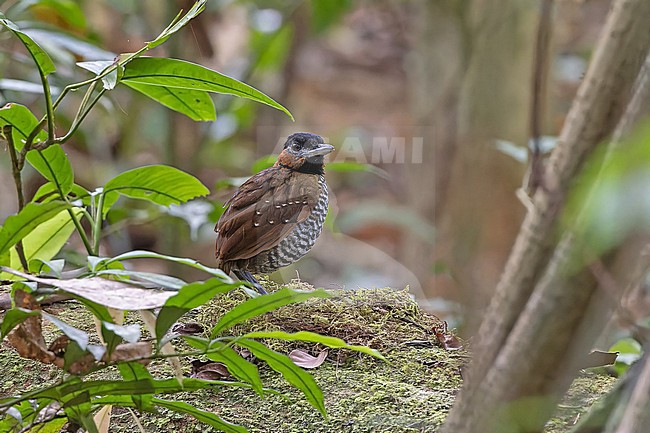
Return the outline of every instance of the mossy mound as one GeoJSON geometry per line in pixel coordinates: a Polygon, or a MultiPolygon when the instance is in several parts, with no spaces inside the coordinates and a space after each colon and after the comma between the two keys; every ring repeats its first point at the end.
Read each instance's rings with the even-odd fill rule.
{"type": "MultiPolygon", "coordinates": [[[[443,421],[451,407],[462,381],[461,370],[469,359],[463,350],[449,351],[440,347],[434,332],[442,325],[439,319],[422,311],[406,290],[381,289],[331,290],[332,299],[317,298],[284,307],[236,326],[228,331],[232,336],[258,330],[309,331],[341,338],[351,344],[365,345],[378,350],[385,356],[386,361],[348,350],[330,350],[324,364],[310,371],[323,392],[329,417],[326,421],[305,399],[303,395],[263,363],[259,364],[261,378],[266,387],[277,390],[285,396],[269,394],[263,400],[251,390],[226,387],[220,389],[165,397],[184,401],[202,409],[215,412],[228,421],[243,425],[253,432],[398,432],[434,432],[443,421]]],[[[52,367],[20,358],[4,343],[0,352],[0,367],[9,376],[0,386],[0,395],[12,394],[58,381],[63,375],[52,367]]],[[[593,399],[607,391],[612,381],[604,375],[580,377],[572,387],[570,407],[551,423],[550,433],[566,431],[578,414],[587,410],[593,399]]],[[[195,420],[166,410],[153,414],[138,414],[139,421],[146,432],[171,432],[214,431],[195,420]]],[[[224,313],[248,298],[242,291],[233,291],[186,315],[181,321],[197,323],[208,331],[224,313]]],[[[95,326],[91,316],[79,304],[69,302],[46,308],[72,325],[93,334],[95,326]]],[[[315,355],[325,348],[309,343],[268,340],[264,344],[285,355],[298,348],[315,355]]],[[[114,409],[110,432],[127,432],[138,431],[132,415],[124,409],[114,409]]],[[[156,360],[149,367],[155,377],[171,377],[171,370],[165,361],[156,360]]],[[[43,329],[48,343],[60,332],[46,321],[43,329]]],[[[118,378],[115,368],[92,374],[93,378],[118,378]]],[[[291,282],[291,288],[310,289],[302,282],[291,282]]],[[[189,374],[191,360],[183,358],[183,363],[189,374]]],[[[135,312],[126,319],[131,322],[140,320],[135,312]]],[[[264,285],[273,290],[278,288],[266,280],[264,285]]]]}

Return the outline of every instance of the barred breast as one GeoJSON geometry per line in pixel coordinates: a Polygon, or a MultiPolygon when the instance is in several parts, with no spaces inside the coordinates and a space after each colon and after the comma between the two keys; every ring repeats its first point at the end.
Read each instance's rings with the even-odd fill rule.
{"type": "Polygon", "coordinates": [[[320,175],[318,181],[320,188],[319,198],[316,206],[310,216],[301,223],[297,224],[293,231],[276,246],[264,252],[249,260],[247,268],[254,273],[268,273],[273,272],[280,268],[287,266],[295,262],[308,253],[321,233],[328,209],[328,190],[324,176],[320,175]]]}

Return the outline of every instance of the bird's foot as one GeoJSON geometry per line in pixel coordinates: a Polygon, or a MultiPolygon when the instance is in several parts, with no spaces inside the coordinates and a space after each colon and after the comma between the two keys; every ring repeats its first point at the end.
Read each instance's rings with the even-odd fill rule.
{"type": "Polygon", "coordinates": [[[233,270],[236,276],[241,280],[250,282],[258,293],[263,295],[268,293],[266,291],[263,287],[248,270],[233,270]]]}

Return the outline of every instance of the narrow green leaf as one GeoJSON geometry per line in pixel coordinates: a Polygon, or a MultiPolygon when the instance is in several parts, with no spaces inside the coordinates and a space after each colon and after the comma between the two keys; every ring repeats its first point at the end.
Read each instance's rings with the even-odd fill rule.
{"type": "Polygon", "coordinates": [[[207,302],[218,294],[227,292],[239,286],[239,283],[226,283],[219,279],[213,278],[203,282],[197,282],[186,285],[180,289],[178,293],[167,300],[158,315],[156,322],[156,337],[159,342],[172,325],[182,316],[188,311],[201,305],[207,302]]]}
{"type": "Polygon", "coordinates": [[[208,267],[193,259],[171,256],[149,251],[139,250],[133,250],[135,251],[130,251],[109,259],[104,259],[106,264],[125,260],[147,258],[160,259],[189,266],[203,271],[220,279],[225,282],[232,283],[232,281],[221,269],[208,267]]]}
{"type": "Polygon", "coordinates": [[[195,121],[214,121],[216,118],[216,110],[213,102],[209,94],[206,91],[185,89],[154,85],[148,85],[129,81],[125,81],[124,84],[148,97],[173,110],[183,114],[195,121]]]}
{"type": "Polygon", "coordinates": [[[80,349],[86,350],[89,340],[89,335],[85,332],[68,324],[57,317],[43,311],[40,312],[42,316],[53,324],[67,336],[71,340],[77,343],[80,349]]]}
{"type": "Polygon", "coordinates": [[[160,165],[150,165],[127,171],[117,176],[105,184],[103,192],[105,196],[103,213],[104,217],[112,205],[117,201],[119,194],[134,198],[147,200],[160,205],[167,206],[171,204],[179,204],[200,196],[208,195],[209,191],[199,180],[189,174],[170,166],[160,165]]]}
{"type": "Polygon", "coordinates": [[[280,373],[291,384],[303,392],[308,402],[318,410],[326,420],[327,415],[322,392],[311,375],[307,373],[301,368],[294,364],[288,356],[281,354],[270,349],[256,341],[248,339],[239,339],[236,344],[248,349],[258,358],[266,362],[271,368],[280,373]]]}
{"type": "MultiPolygon", "coordinates": [[[[8,125],[13,125],[12,133],[15,149],[20,150],[24,147],[25,141],[32,131],[39,123],[38,119],[34,116],[28,108],[22,105],[14,103],[8,103],[0,109],[0,131],[3,126],[8,125]]],[[[42,129],[36,137],[37,142],[47,139],[47,133],[42,129]]]]}
{"type": "Polygon", "coordinates": [[[107,269],[96,272],[96,276],[110,275],[120,277],[118,280],[136,284],[141,281],[145,287],[150,287],[152,284],[164,289],[174,290],[178,290],[187,284],[186,282],[178,278],[167,275],[149,272],[139,271],[134,271],[122,269],[107,269]]]}
{"type": "MultiPolygon", "coordinates": [[[[126,363],[122,363],[118,364],[119,371],[125,381],[144,380],[153,380],[153,378],[145,366],[136,362],[130,362],[126,363]]],[[[137,409],[141,411],[150,410],[153,408],[152,404],[153,393],[149,394],[132,395],[130,396],[137,409]]]]}
{"type": "Polygon", "coordinates": [[[0,255],[6,253],[15,244],[26,236],[39,225],[50,219],[56,215],[62,210],[70,208],[71,206],[61,201],[52,201],[45,203],[29,203],[18,213],[7,218],[4,225],[0,231],[0,255]]]}
{"type": "Polygon", "coordinates": [[[152,403],[157,406],[164,407],[173,411],[190,415],[198,420],[227,433],[245,433],[249,431],[242,426],[230,423],[220,418],[216,414],[198,409],[184,402],[163,400],[158,398],[153,398],[152,403]]]}
{"type": "Polygon", "coordinates": [[[237,306],[222,316],[213,329],[211,333],[211,338],[215,338],[223,331],[252,317],[255,317],[288,304],[300,302],[312,298],[327,298],[331,296],[323,290],[316,290],[312,292],[298,292],[285,288],[271,294],[250,299],[237,306]]]}
{"type": "Polygon", "coordinates": [[[268,332],[261,331],[257,332],[253,332],[243,335],[242,338],[256,339],[263,338],[268,338],[285,340],[290,341],[304,341],[322,344],[332,348],[341,348],[348,349],[364,353],[380,359],[386,360],[378,351],[365,346],[347,344],[344,340],[307,331],[303,331],[294,333],[289,333],[281,331],[270,331],[268,332]]]}
{"type": "Polygon", "coordinates": [[[153,41],[147,42],[147,46],[150,50],[163,43],[171,36],[183,27],[192,19],[204,10],[207,0],[198,0],[182,18],[179,18],[181,14],[180,14],[171,22],[169,26],[162,31],[160,35],[156,37],[153,41]]]}
{"type": "Polygon", "coordinates": [[[134,343],[140,340],[141,335],[141,331],[140,326],[136,324],[124,325],[119,325],[109,322],[104,321],[102,325],[126,341],[130,343],[134,343]]]}
{"type": "Polygon", "coordinates": [[[30,317],[39,315],[38,311],[27,310],[22,308],[12,308],[6,312],[2,321],[0,324],[0,340],[3,340],[9,333],[13,329],[25,320],[30,317]]]}
{"type": "Polygon", "coordinates": [[[141,57],[133,60],[126,65],[122,82],[126,84],[131,83],[201,91],[233,95],[265,104],[284,112],[293,120],[293,116],[287,109],[265,94],[254,88],[242,82],[197,64],[176,59],[145,57],[141,57]]]}
{"type": "Polygon", "coordinates": [[[3,17],[0,20],[0,25],[2,25],[8,29],[17,37],[18,37],[27,49],[37,66],[43,76],[47,76],[48,75],[56,70],[54,64],[48,54],[32,39],[25,33],[19,29],[17,25],[3,17]]]}
{"type": "Polygon", "coordinates": [[[211,350],[218,347],[219,351],[207,353],[206,356],[210,360],[223,363],[231,374],[240,380],[251,384],[258,395],[263,396],[263,385],[259,375],[258,369],[255,365],[241,357],[236,351],[229,346],[218,341],[213,341],[210,346],[211,350]]]}

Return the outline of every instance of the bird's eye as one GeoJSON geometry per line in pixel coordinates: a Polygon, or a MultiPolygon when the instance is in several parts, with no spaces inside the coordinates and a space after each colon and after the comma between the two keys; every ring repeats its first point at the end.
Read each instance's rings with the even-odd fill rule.
{"type": "Polygon", "coordinates": [[[302,144],[300,143],[295,143],[292,145],[292,149],[295,151],[300,151],[302,148],[302,144]]]}

